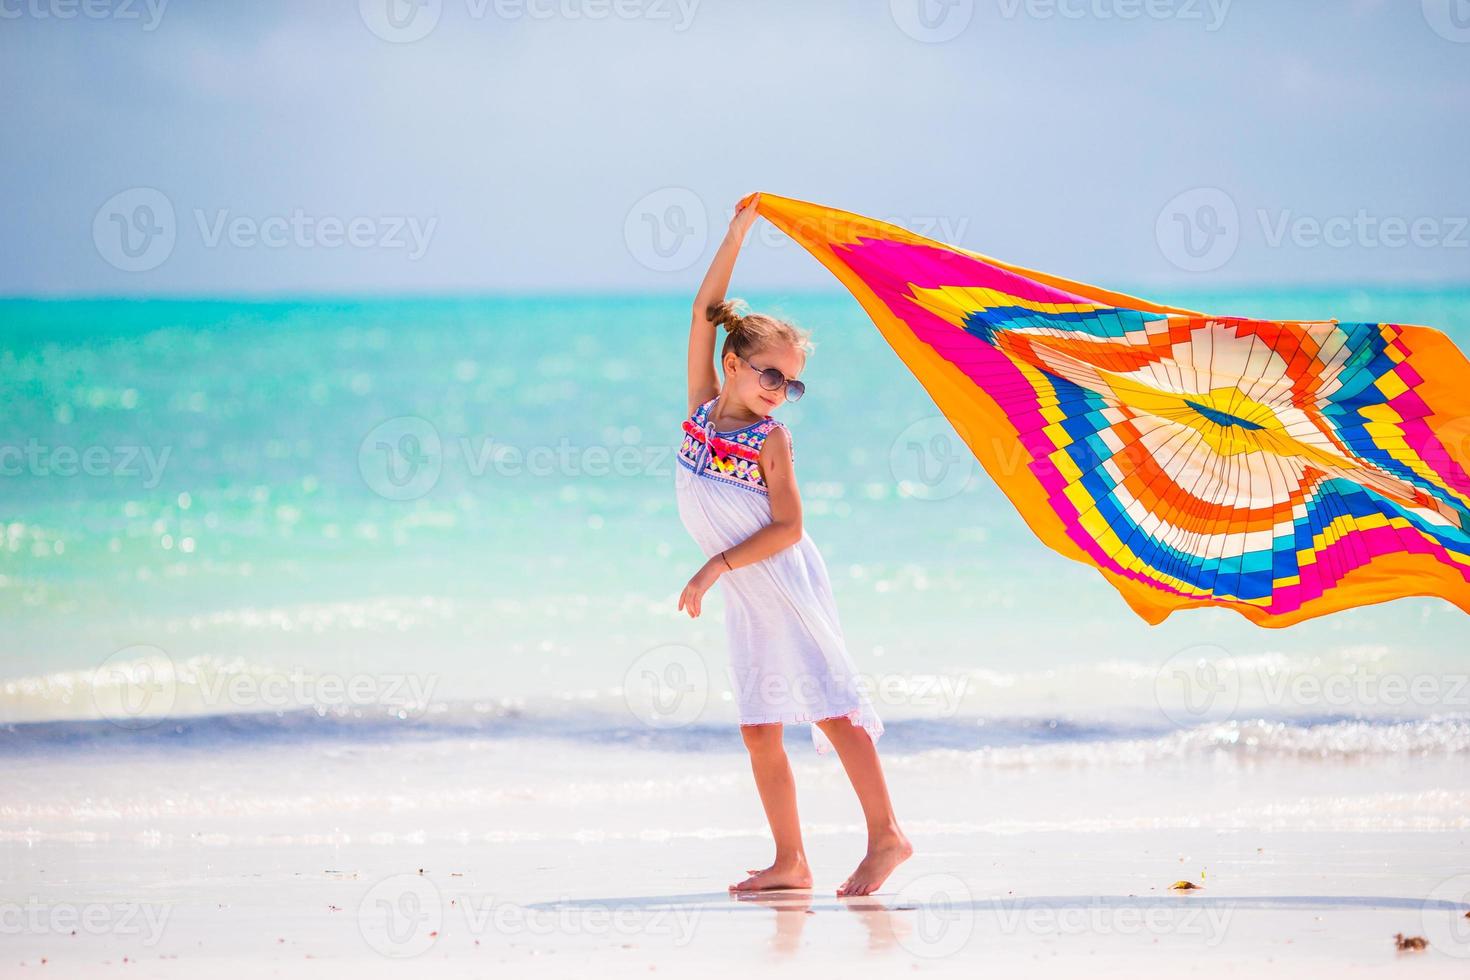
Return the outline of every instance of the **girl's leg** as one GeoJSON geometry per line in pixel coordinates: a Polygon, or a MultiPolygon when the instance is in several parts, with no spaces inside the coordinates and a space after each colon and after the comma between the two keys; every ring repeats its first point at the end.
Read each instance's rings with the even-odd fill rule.
{"type": "Polygon", "coordinates": [[[912,846],[897,824],[877,751],[868,732],[843,716],[816,722],[832,743],[859,798],[867,824],[868,848],[865,858],[837,891],[837,895],[867,895],[877,890],[896,867],[912,855],[912,846]]]}
{"type": "Polygon", "coordinates": [[[794,780],[782,741],[782,724],[741,726],[742,735],[750,756],[753,774],[776,846],[775,860],[770,867],[754,873],[744,881],[730,886],[731,890],[742,891],[783,888],[810,888],[812,880],[801,839],[794,780]]]}

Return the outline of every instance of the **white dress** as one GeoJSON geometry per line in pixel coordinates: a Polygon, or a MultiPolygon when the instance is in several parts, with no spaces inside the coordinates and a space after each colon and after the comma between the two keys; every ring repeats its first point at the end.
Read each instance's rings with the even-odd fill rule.
{"type": "MultiPolygon", "coordinates": [[[[876,743],[884,730],[846,648],[825,563],[806,530],[797,543],[757,562],[726,571],[717,582],[725,600],[731,685],[738,704],[740,724],[796,723],[843,717],[864,728],[876,743]]],[[[715,399],[708,400],[683,423],[683,437],[675,469],[675,489],[681,521],[708,558],[738,544],[772,520],[768,492],[757,462],[768,432],[784,424],[768,416],[750,426],[726,432],[717,432],[708,416],[715,399]]],[[[810,729],[817,752],[828,753],[833,746],[815,723],[810,729]]]]}

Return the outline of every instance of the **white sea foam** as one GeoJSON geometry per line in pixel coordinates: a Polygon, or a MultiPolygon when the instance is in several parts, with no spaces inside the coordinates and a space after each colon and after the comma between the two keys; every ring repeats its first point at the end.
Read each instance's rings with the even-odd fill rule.
{"type": "Polygon", "coordinates": [[[1148,738],[1084,739],[1021,745],[986,746],[972,749],[935,749],[892,758],[889,765],[951,771],[1007,769],[1137,766],[1220,757],[1243,762],[1273,759],[1338,761],[1395,756],[1461,755],[1470,752],[1470,715],[1395,722],[1342,721],[1307,724],[1254,720],[1214,723],[1148,738]]]}
{"type": "MultiPolygon", "coordinates": [[[[456,600],[400,595],[379,600],[236,608],[159,621],[160,635],[299,637],[284,655],[184,656],[151,646],[120,650],[95,666],[0,680],[0,724],[94,719],[141,720],[311,708],[333,712],[382,704],[415,716],[446,702],[479,698],[528,704],[533,712],[553,713],[566,706],[612,714],[627,709],[618,670],[580,668],[574,651],[566,650],[569,686],[557,691],[534,663],[564,648],[548,639],[532,650],[513,644],[503,652],[504,667],[488,673],[483,662],[449,669],[459,655],[409,654],[402,648],[404,635],[447,637],[467,629],[465,617],[513,616],[517,601],[471,609],[456,600]]],[[[1470,711],[1470,667],[1379,645],[1346,645],[1315,654],[1268,651],[1240,655],[1214,645],[1199,643],[1158,660],[1110,658],[1038,668],[895,669],[869,657],[857,681],[866,686],[883,719],[949,721],[969,717],[1081,717],[1154,720],[1185,728],[1208,722],[1270,717],[1376,716],[1406,718],[1470,711]]],[[[707,708],[701,718],[710,723],[734,722],[729,678],[719,658],[709,654],[703,662],[708,679],[707,708]]]]}
{"type": "Polygon", "coordinates": [[[163,719],[291,711],[307,708],[337,714],[382,707],[404,718],[424,714],[433,700],[439,677],[410,671],[311,671],[296,667],[276,667],[239,658],[200,656],[178,659],[155,647],[140,646],[124,649],[92,669],[61,671],[0,682],[0,725],[64,721],[109,721],[126,728],[139,728],[163,719]]]}

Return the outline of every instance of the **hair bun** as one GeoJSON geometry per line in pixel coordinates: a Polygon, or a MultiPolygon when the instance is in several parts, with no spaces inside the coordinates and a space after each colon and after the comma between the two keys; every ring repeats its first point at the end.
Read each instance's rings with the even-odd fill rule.
{"type": "Polygon", "coordinates": [[[714,326],[724,325],[728,332],[719,355],[722,365],[730,353],[742,358],[782,345],[788,345],[800,351],[804,358],[812,349],[809,333],[784,320],[766,313],[749,311],[742,299],[728,299],[708,306],[706,317],[714,326]]]}
{"type": "Polygon", "coordinates": [[[709,307],[707,311],[707,317],[716,327],[724,326],[728,332],[734,333],[744,326],[744,313],[748,308],[744,301],[740,299],[726,299],[709,307]]]}

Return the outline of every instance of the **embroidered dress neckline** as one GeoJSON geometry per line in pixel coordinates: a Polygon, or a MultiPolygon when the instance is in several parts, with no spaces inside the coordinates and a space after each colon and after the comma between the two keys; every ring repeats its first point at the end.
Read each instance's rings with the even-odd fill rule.
{"type": "Polygon", "coordinates": [[[701,405],[682,425],[684,436],[677,455],[679,462],[695,474],[718,482],[763,494],[768,493],[759,464],[760,455],[767,435],[782,423],[768,415],[746,426],[732,430],[715,430],[709,416],[709,410],[715,399],[710,399],[701,405]]]}
{"type": "MultiPolygon", "coordinates": [[[[771,420],[772,416],[767,415],[746,426],[731,430],[727,430],[711,429],[715,434],[721,436],[731,435],[740,433],[764,422],[771,420]]],[[[712,399],[702,406],[705,419],[712,427],[712,421],[709,414],[709,409],[716,399],[712,399]]]]}

